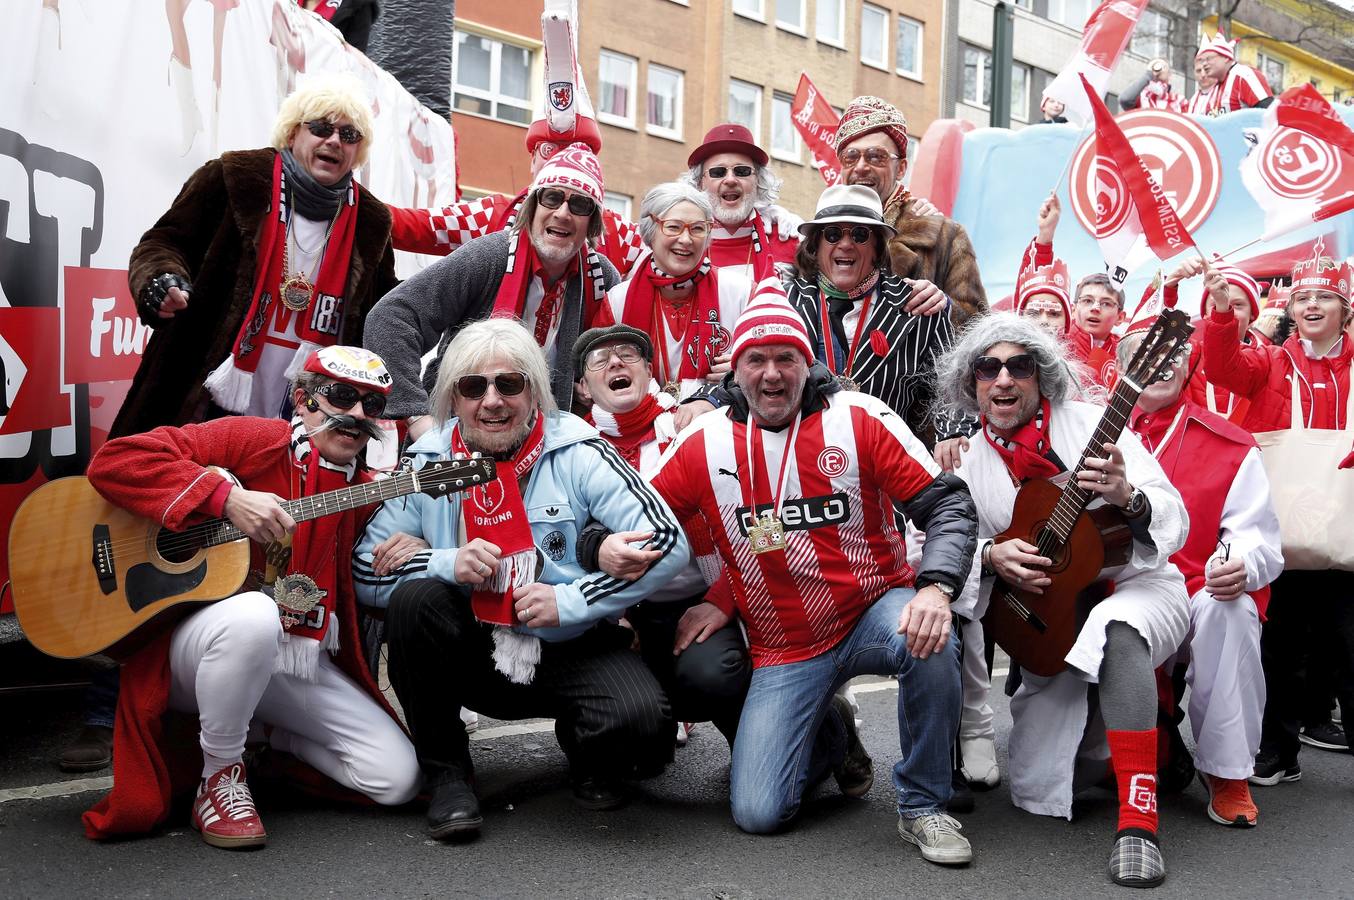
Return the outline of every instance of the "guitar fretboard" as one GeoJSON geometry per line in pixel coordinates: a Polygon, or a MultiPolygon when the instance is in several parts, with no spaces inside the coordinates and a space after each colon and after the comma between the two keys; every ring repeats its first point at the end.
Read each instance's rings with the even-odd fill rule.
{"type": "MultiPolygon", "coordinates": [[[[388,478],[356,485],[323,494],[286,501],[281,506],[295,521],[299,522],[345,511],[412,493],[418,489],[414,473],[405,473],[388,478]]],[[[203,546],[214,546],[246,538],[245,533],[226,519],[218,519],[201,525],[203,546]]]]}

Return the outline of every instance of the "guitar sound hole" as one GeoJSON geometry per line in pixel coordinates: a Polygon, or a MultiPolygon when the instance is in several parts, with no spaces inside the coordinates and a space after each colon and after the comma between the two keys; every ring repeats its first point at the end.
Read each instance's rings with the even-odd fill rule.
{"type": "Polygon", "coordinates": [[[158,554],[167,561],[173,563],[181,563],[190,560],[201,548],[201,543],[197,540],[181,533],[161,529],[156,536],[156,549],[158,554]]]}

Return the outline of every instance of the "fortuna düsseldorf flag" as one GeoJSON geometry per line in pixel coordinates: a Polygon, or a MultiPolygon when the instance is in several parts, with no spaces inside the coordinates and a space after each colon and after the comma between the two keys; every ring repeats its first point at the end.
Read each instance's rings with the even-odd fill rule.
{"type": "Polygon", "coordinates": [[[1344,124],[1327,101],[1308,83],[1287,90],[1265,111],[1262,128],[1244,132],[1252,148],[1240,165],[1241,177],[1249,193],[1264,213],[1266,226],[1261,240],[1268,240],[1298,228],[1318,222],[1354,208],[1354,132],[1344,124]]]}
{"type": "Polygon", "coordinates": [[[840,165],[835,150],[836,134],[840,119],[806,74],[802,73],[792,105],[792,121],[810,150],[814,165],[828,186],[837,184],[840,174],[840,165]]]}
{"type": "Polygon", "coordinates": [[[1172,205],[1137,154],[1092,85],[1082,76],[1082,82],[1095,119],[1096,158],[1094,171],[1097,218],[1095,233],[1112,279],[1121,284],[1146,256],[1133,251],[1145,239],[1146,248],[1164,261],[1195,245],[1172,205]]]}
{"type": "Polygon", "coordinates": [[[1104,0],[1092,13],[1086,22],[1081,46],[1043,93],[1043,97],[1051,97],[1065,104],[1067,118],[1081,125],[1091,118],[1092,110],[1079,86],[1079,78],[1088,81],[1102,97],[1107,89],[1111,72],[1124,51],[1149,0],[1104,0]]]}

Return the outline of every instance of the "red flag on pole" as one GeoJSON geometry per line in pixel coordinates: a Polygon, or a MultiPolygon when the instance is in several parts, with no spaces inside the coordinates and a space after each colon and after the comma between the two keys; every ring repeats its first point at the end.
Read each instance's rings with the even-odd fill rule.
{"type": "Polygon", "coordinates": [[[1085,24],[1081,46],[1042,94],[1065,103],[1067,117],[1080,124],[1091,118],[1091,110],[1078,86],[1078,78],[1089,81],[1099,95],[1103,95],[1108,86],[1110,74],[1126,48],[1148,0],[1104,0],[1092,13],[1085,24]]]}
{"type": "Polygon", "coordinates": [[[1095,190],[1097,210],[1096,236],[1111,272],[1120,283],[1131,273],[1132,265],[1128,264],[1134,246],[1142,237],[1153,254],[1164,260],[1196,245],[1161,188],[1151,176],[1143,160],[1139,157],[1092,85],[1083,76],[1082,81],[1094,115],[1096,136],[1095,190]]]}
{"type": "Polygon", "coordinates": [[[802,73],[791,109],[793,123],[810,150],[814,166],[829,186],[839,182],[840,168],[836,153],[836,133],[840,120],[830,105],[818,91],[806,74],[802,73]]]}

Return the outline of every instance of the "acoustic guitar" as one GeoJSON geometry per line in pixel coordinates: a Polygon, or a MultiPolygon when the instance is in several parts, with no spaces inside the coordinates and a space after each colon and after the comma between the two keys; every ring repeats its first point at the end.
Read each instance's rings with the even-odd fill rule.
{"type": "MultiPolygon", "coordinates": [[[[27,639],[40,650],[55,657],[77,658],[107,650],[162,613],[178,608],[217,601],[236,594],[250,572],[250,542],[243,532],[226,519],[215,519],[175,532],[105,501],[85,477],[65,477],[45,484],[26,498],[11,522],[9,562],[15,611],[27,639]]],[[[495,479],[495,460],[485,457],[432,461],[420,469],[280,504],[297,523],[416,493],[446,496],[495,479]]]]}
{"type": "Polygon", "coordinates": [[[997,544],[1017,537],[1037,546],[1039,554],[1054,561],[1044,571],[1053,581],[1041,594],[1030,593],[996,579],[984,622],[995,640],[1019,666],[1038,676],[1053,676],[1066,669],[1065,655],[1072,647],[1091,607],[1107,596],[1108,584],[1100,580],[1128,562],[1131,554],[1132,533],[1119,508],[1104,503],[1087,509],[1096,494],[1079,488],[1073,473],[1084,469],[1087,457],[1103,458],[1103,444],[1117,442],[1142,389],[1172,375],[1173,362],[1183,350],[1193,329],[1185,312],[1173,309],[1161,313],[1117,382],[1107,408],[1076,465],[1055,479],[1029,479],[1018,491],[1009,528],[994,539],[997,544]]]}

